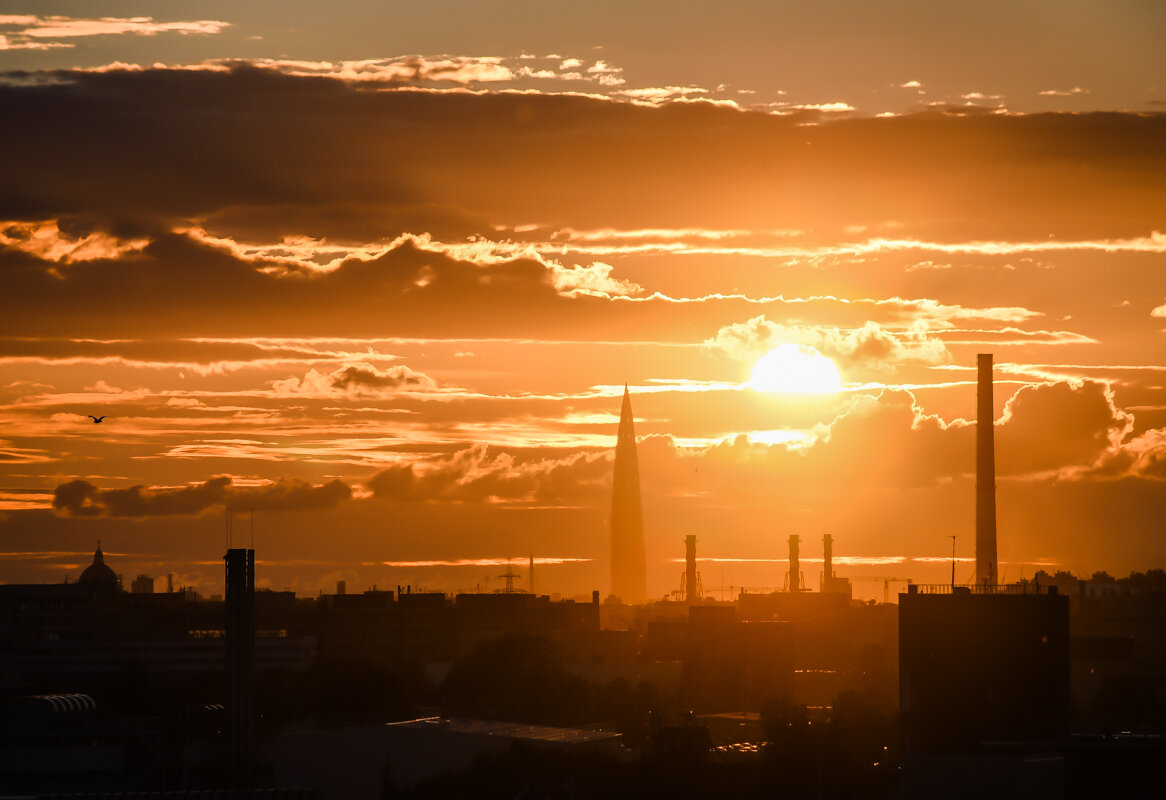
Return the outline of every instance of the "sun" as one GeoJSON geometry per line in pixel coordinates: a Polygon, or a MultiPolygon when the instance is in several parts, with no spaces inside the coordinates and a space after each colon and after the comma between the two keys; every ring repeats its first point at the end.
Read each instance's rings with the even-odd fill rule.
{"type": "Polygon", "coordinates": [[[811,346],[786,343],[777,346],[759,359],[753,368],[748,385],[756,391],[789,394],[826,394],[838,392],[842,386],[841,378],[835,363],[811,346]]]}

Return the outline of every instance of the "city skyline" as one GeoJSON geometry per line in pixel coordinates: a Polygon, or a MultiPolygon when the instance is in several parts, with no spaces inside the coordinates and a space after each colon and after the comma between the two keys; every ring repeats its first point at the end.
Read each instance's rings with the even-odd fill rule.
{"type": "Polygon", "coordinates": [[[997,548],[1003,583],[1042,569],[1119,575],[1166,565],[1160,526],[1166,512],[1166,129],[1162,7],[1080,2],[1055,12],[1005,4],[969,11],[907,2],[892,13],[732,3],[709,15],[672,8],[663,34],[652,3],[617,14],[607,5],[502,17],[458,3],[460,25],[442,26],[425,10],[289,9],[279,18],[264,4],[43,4],[0,14],[0,101],[10,112],[0,140],[11,157],[0,182],[0,583],[61,582],[85,569],[97,539],[127,582],[141,572],[220,593],[226,507],[248,542],[253,511],[258,585],[310,593],[375,585],[494,590],[506,558],[536,559],[540,592],[608,594],[613,457],[625,384],[635,404],[649,598],[679,589],[686,534],[699,537],[704,591],[782,586],[788,536],[801,536],[806,587],[816,587],[823,534],[834,537],[836,573],[854,579],[855,597],[881,598],[883,575],[946,583],[955,534],[958,581],[971,583],[975,552],[976,354],[993,353],[997,548]]]}

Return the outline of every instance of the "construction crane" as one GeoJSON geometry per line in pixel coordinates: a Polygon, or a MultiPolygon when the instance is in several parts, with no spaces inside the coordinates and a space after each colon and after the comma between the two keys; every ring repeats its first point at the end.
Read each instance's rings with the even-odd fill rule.
{"type": "Polygon", "coordinates": [[[883,604],[889,603],[890,591],[890,584],[893,582],[899,582],[909,585],[914,583],[914,579],[910,578],[879,576],[852,576],[851,581],[862,580],[883,581],[883,604]]]}

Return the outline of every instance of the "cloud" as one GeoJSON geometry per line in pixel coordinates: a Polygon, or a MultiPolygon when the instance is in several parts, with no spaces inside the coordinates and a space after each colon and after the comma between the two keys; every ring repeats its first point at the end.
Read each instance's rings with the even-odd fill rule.
{"type": "Polygon", "coordinates": [[[123,489],[101,489],[84,479],[76,479],[57,486],[54,492],[52,506],[58,514],[75,517],[128,517],[133,518],[198,515],[208,510],[229,504],[240,510],[291,511],[331,508],[351,497],[351,489],[338,479],[318,486],[291,477],[255,486],[235,486],[230,476],[216,476],[200,484],[181,487],[148,487],[139,485],[123,489]]]}
{"type": "Polygon", "coordinates": [[[68,263],[98,259],[115,259],[129,253],[139,251],[148,245],[150,240],[144,237],[123,239],[70,220],[50,220],[37,222],[0,221],[0,244],[35,256],[43,260],[61,263],[68,263]]]}
{"type": "MultiPolygon", "coordinates": [[[[1078,231],[1081,242],[1125,241],[1162,224],[1152,213],[1166,180],[1154,156],[1166,119],[1154,114],[1029,115],[1025,117],[955,118],[934,111],[886,119],[837,118],[822,129],[804,127],[800,116],[761,116],[706,104],[670,103],[658,108],[578,95],[426,93],[401,78],[403,91],[368,92],[359,81],[332,77],[336,64],[271,67],[236,62],[213,69],[153,69],[38,73],[43,82],[0,85],[0,103],[17,122],[0,129],[0,147],[24,156],[5,168],[12,190],[0,199],[0,219],[48,219],[97,208],[105,219],[139,224],[232,217],[262,222],[270,242],[272,231],[336,240],[338,230],[365,243],[460,222],[462,237],[502,224],[536,220],[584,229],[653,227],[766,230],[777,217],[796,230],[819,230],[823,218],[865,219],[874,208],[887,219],[935,221],[930,241],[888,240],[870,244],[883,249],[961,244],[969,230],[992,232],[988,243],[1047,244],[1049,231],[1078,231]],[[174,159],[173,152],[214,152],[214,181],[193,159],[174,159]],[[42,180],[45,163],[60,163],[52,183],[42,180]],[[1067,174],[1061,167],[1065,158],[1085,167],[1067,174]],[[207,118],[223,122],[208,131],[207,118]]],[[[419,74],[459,76],[472,65],[464,60],[431,70],[428,59],[419,74]]],[[[521,68],[519,62],[473,62],[474,69],[521,68]]],[[[394,63],[381,65],[404,74],[417,67],[394,63]]],[[[353,74],[375,74],[379,67],[365,66],[353,74]]],[[[487,84],[514,88],[514,80],[487,84]]]]}
{"type": "Polygon", "coordinates": [[[1166,303],[1163,304],[1152,309],[1150,313],[1150,317],[1161,318],[1166,318],[1166,303]]]}
{"type": "MultiPolygon", "coordinates": [[[[298,59],[214,59],[195,64],[167,65],[157,64],[152,68],[174,71],[201,71],[226,72],[241,68],[256,69],[298,78],[330,78],[357,85],[380,84],[383,88],[416,89],[423,87],[441,92],[453,87],[468,89],[481,86],[508,85],[534,86],[548,81],[569,82],[611,87],[624,85],[623,69],[599,60],[581,72],[582,60],[571,58],[562,60],[558,69],[532,67],[527,57],[436,55],[414,54],[383,59],[317,61],[298,59]]],[[[116,70],[141,72],[146,66],[120,63],[84,69],[89,72],[105,72],[116,70]]]]}
{"type": "Polygon", "coordinates": [[[708,89],[692,86],[662,86],[621,89],[615,92],[616,95],[629,98],[647,105],[660,105],[682,99],[690,99],[708,94],[708,89]]]}
{"type": "Polygon", "coordinates": [[[613,266],[600,262],[596,262],[588,266],[576,265],[568,268],[557,264],[552,265],[552,280],[556,290],[566,296],[573,297],[584,295],[602,297],[633,296],[644,292],[644,288],[629,280],[612,276],[613,266]]]}
{"type": "Polygon", "coordinates": [[[4,34],[0,34],[0,51],[13,50],[39,50],[39,51],[74,47],[73,43],[53,42],[44,42],[17,36],[13,37],[4,34]]]}
{"type": "Polygon", "coordinates": [[[1096,469],[1099,475],[1118,477],[1134,477],[1157,481],[1166,481],[1166,428],[1157,428],[1148,430],[1124,443],[1104,462],[1096,469]]]}
{"type": "Polygon", "coordinates": [[[520,459],[511,454],[482,444],[454,452],[448,456],[390,468],[376,474],[366,483],[377,498],[406,502],[439,502],[540,505],[572,505],[597,502],[610,483],[610,463],[608,453],[581,453],[557,459],[520,459]]]}
{"type": "Polygon", "coordinates": [[[737,323],[721,328],[714,337],[705,341],[706,346],[716,348],[739,360],[751,362],[783,342],[810,346],[836,361],[843,371],[866,370],[885,372],[907,362],[938,364],[951,357],[943,341],[931,334],[926,324],[921,322],[905,330],[891,331],[870,320],[857,329],[846,330],[829,326],[774,323],[761,315],[742,323],[737,323]]]}
{"type": "Polygon", "coordinates": [[[16,15],[0,15],[0,28],[15,28],[0,35],[0,49],[47,49],[61,47],[73,47],[72,43],[42,42],[46,39],[72,39],[82,37],[124,35],[153,36],[162,33],[176,33],[182,35],[211,35],[220,33],[232,23],[212,20],[160,22],[151,17],[121,18],[117,17],[85,18],[62,16],[16,15]]]}
{"type": "Polygon", "coordinates": [[[1038,95],[1045,96],[1066,97],[1086,94],[1090,94],[1090,90],[1079,87],[1073,87],[1072,89],[1066,90],[1055,90],[1053,89],[1040,91],[1038,95]]]}
{"type": "MultiPolygon", "coordinates": [[[[298,77],[327,77],[357,82],[405,83],[418,82],[444,82],[465,85],[480,83],[510,82],[516,79],[518,72],[498,57],[433,56],[412,55],[389,59],[375,59],[331,62],[327,61],[261,60],[245,62],[252,66],[298,77]]],[[[523,74],[534,76],[528,69],[523,74]]]]}
{"type": "Polygon", "coordinates": [[[429,376],[402,365],[394,365],[383,371],[368,363],[356,363],[342,367],[326,375],[314,369],[309,370],[302,378],[291,378],[272,381],[271,386],[277,396],[331,397],[350,396],[386,396],[405,391],[429,390],[437,387],[437,382],[429,376]]]}
{"type": "Polygon", "coordinates": [[[615,321],[658,336],[690,337],[694,323],[716,328],[743,312],[796,308],[801,316],[903,324],[921,321],[948,327],[955,320],[1023,321],[1038,314],[1025,308],[962,308],[927,299],[795,298],[718,295],[676,297],[648,292],[632,281],[615,276],[609,263],[565,266],[524,245],[513,247],[479,238],[463,243],[437,243],[424,236],[405,235],[376,248],[358,249],[327,271],[291,249],[313,245],[291,241],[282,252],[255,251],[221,239],[207,240],[199,236],[160,233],[132,257],[80,261],[63,271],[19,249],[0,247],[0,263],[6,270],[9,321],[29,336],[100,338],[184,337],[189,328],[182,320],[196,312],[204,338],[256,337],[286,331],[282,318],[298,318],[306,338],[325,335],[367,339],[383,329],[386,314],[392,314],[394,336],[529,335],[555,330],[563,337],[592,335],[615,321]]]}
{"type": "Polygon", "coordinates": [[[1111,388],[1105,383],[1087,380],[1078,382],[1060,382],[1022,386],[1007,402],[996,426],[997,464],[1002,474],[1025,474],[1059,472],[1064,478],[1092,467],[1104,457],[1115,452],[1133,428],[1133,416],[1118,408],[1111,388]]]}
{"type": "Polygon", "coordinates": [[[855,107],[845,102],[838,101],[829,103],[807,104],[768,104],[774,114],[781,115],[804,111],[821,112],[830,114],[847,113],[855,111],[855,107]]]}

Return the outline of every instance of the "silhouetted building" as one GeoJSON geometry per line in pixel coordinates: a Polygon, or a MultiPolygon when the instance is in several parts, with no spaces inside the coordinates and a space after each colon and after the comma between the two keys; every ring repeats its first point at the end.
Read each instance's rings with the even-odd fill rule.
{"type": "Polygon", "coordinates": [[[968,587],[957,587],[953,593],[923,594],[913,586],[899,598],[900,705],[905,753],[975,753],[986,741],[1055,741],[1068,736],[1070,715],[1069,600],[1057,593],[1017,594],[998,592],[973,593],[968,587]]]}
{"type": "Polygon", "coordinates": [[[485,754],[498,754],[518,743],[537,751],[567,753],[620,752],[622,735],[608,727],[573,728],[461,718],[431,717],[393,723],[306,732],[299,735],[282,737],[270,745],[276,783],[320,786],[322,800],[344,800],[393,796],[384,794],[386,776],[399,788],[407,791],[425,778],[444,772],[465,769],[485,754]]]}
{"type": "Polygon", "coordinates": [[[131,583],[131,594],[152,594],[154,591],[154,578],[144,574],[139,576],[131,583]]]}
{"type": "Polygon", "coordinates": [[[77,582],[88,587],[97,593],[104,595],[113,594],[121,590],[121,582],[118,576],[104,561],[104,555],[99,542],[91,564],[82,573],[77,582]]]}
{"type": "Polygon", "coordinates": [[[992,354],[977,354],[978,380],[977,405],[976,492],[976,583],[982,585],[996,585],[999,581],[998,575],[994,459],[994,414],[993,403],[992,354]]]}
{"type": "Polygon", "coordinates": [[[252,775],[254,667],[255,613],[254,549],[229,548],[224,558],[226,563],[226,606],[225,613],[227,709],[229,717],[228,740],[228,768],[232,787],[249,788],[252,775]]]}
{"type": "Polygon", "coordinates": [[[614,462],[611,515],[611,566],[612,594],[629,603],[640,603],[646,601],[646,556],[634,421],[629,392],[625,385],[614,462]]]}

